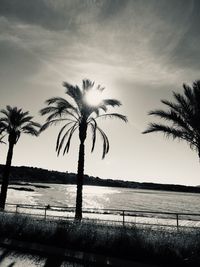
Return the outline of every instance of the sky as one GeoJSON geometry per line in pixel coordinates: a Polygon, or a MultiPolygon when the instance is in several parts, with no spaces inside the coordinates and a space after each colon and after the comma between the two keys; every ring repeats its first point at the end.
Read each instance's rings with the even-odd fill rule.
{"type": "MultiPolygon", "coordinates": [[[[101,159],[102,149],[101,139],[97,139],[97,146],[91,155],[91,142],[89,133],[86,143],[85,173],[103,178],[119,179],[142,182],[169,183],[191,185],[200,185],[200,166],[198,157],[195,151],[190,150],[187,144],[164,138],[162,134],[141,134],[154,119],[147,115],[149,111],[158,108],[164,108],[159,99],[173,100],[172,91],[181,92],[183,83],[191,85],[194,81],[200,79],[200,29],[200,2],[195,0],[67,0],[0,0],[0,109],[5,108],[6,105],[17,106],[29,111],[36,121],[44,123],[46,118],[39,116],[39,110],[45,106],[44,101],[50,97],[57,96],[66,97],[62,81],[80,85],[83,79],[87,78],[105,87],[105,97],[118,99],[122,102],[122,106],[114,110],[127,116],[129,121],[126,125],[118,120],[102,121],[101,125],[109,137],[110,143],[110,151],[104,160],[101,159]]],[[[20,139],[14,150],[13,165],[17,166],[26,165],[61,171],[76,172],[77,168],[79,140],[77,135],[74,136],[69,154],[57,157],[55,150],[55,146],[57,135],[61,126],[58,125],[49,129],[36,138],[24,135],[20,139]]],[[[1,145],[0,163],[5,163],[7,149],[7,145],[1,145]]]]}

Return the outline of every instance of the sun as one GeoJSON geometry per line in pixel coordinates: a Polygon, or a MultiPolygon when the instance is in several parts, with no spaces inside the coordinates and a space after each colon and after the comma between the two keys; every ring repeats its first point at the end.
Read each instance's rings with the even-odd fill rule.
{"type": "Polygon", "coordinates": [[[97,90],[92,90],[88,91],[85,95],[85,102],[90,106],[97,106],[101,103],[103,98],[102,95],[101,91],[97,90]]]}

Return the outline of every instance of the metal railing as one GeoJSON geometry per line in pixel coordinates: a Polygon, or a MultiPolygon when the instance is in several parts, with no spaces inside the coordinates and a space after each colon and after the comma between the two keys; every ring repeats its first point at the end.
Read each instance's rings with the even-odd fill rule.
{"type": "MultiPolygon", "coordinates": [[[[181,227],[200,227],[200,214],[194,213],[179,213],[167,212],[155,211],[135,210],[105,209],[87,208],[83,208],[83,220],[94,220],[97,222],[112,223],[126,225],[154,226],[173,227],[178,229],[181,227]]],[[[58,206],[42,205],[15,204],[7,203],[6,206],[5,211],[11,213],[16,213],[33,216],[44,219],[55,220],[55,219],[64,220],[74,220],[75,207],[58,206]]]]}

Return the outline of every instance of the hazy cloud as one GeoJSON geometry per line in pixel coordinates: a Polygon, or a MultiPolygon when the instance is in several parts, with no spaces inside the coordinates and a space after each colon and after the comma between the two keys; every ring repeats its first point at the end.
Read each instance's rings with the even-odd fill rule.
{"type": "Polygon", "coordinates": [[[82,61],[82,60],[98,62],[103,62],[103,64],[115,64],[133,69],[133,76],[137,68],[144,68],[144,71],[149,71],[144,67],[149,65],[150,72],[153,68],[157,72],[157,68],[164,69],[179,68],[181,69],[199,66],[199,50],[198,46],[199,38],[199,34],[197,26],[199,21],[199,5],[198,1],[177,0],[177,1],[156,0],[130,1],[109,0],[97,1],[91,0],[85,1],[71,0],[67,1],[61,0],[54,1],[48,0],[37,0],[33,1],[19,0],[1,0],[0,10],[0,14],[8,24],[3,30],[1,25],[1,32],[16,36],[22,40],[24,46],[28,46],[41,54],[51,53],[51,56],[59,56],[62,52],[63,58],[69,59],[70,53],[76,59],[82,61]]]}

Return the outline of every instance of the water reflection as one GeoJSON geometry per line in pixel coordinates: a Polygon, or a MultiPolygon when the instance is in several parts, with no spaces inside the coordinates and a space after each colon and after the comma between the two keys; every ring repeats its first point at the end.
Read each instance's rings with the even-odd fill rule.
{"type": "MultiPolygon", "coordinates": [[[[199,204],[200,198],[200,194],[190,193],[169,192],[165,191],[145,190],[138,189],[120,188],[90,186],[84,186],[83,193],[83,208],[116,209],[146,210],[153,211],[183,212],[198,213],[200,212],[200,208],[199,204]]],[[[8,203],[14,203],[50,205],[55,205],[73,207],[75,206],[76,192],[76,185],[48,184],[51,188],[37,188],[33,187],[35,191],[33,192],[26,192],[20,191],[14,192],[15,190],[9,188],[8,195],[8,203]]]]}

